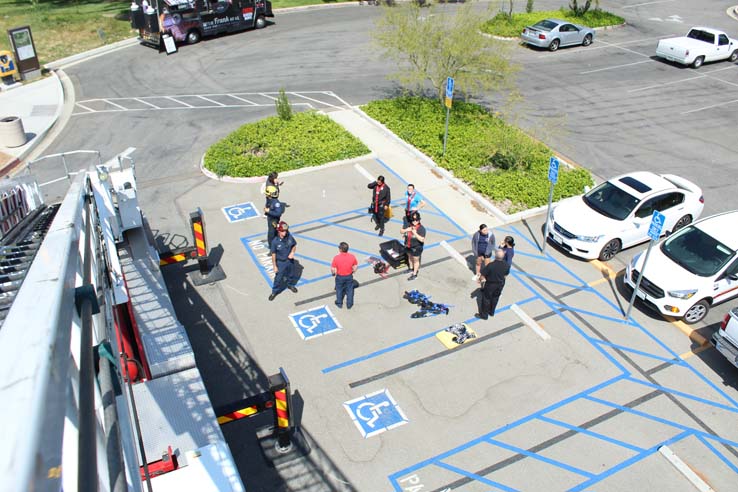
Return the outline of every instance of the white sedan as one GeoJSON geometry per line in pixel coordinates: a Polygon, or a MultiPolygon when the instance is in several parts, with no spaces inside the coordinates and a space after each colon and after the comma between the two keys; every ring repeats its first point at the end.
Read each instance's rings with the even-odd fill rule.
{"type": "Polygon", "coordinates": [[[690,181],[671,174],[658,175],[650,172],[635,172],[613,178],[604,182],[585,194],[563,200],[552,212],[548,239],[572,255],[587,259],[611,260],[621,249],[649,240],[648,232],[653,212],[657,210],[666,216],[661,234],[672,233],[698,219],[703,210],[704,200],[701,189],[690,181]]]}

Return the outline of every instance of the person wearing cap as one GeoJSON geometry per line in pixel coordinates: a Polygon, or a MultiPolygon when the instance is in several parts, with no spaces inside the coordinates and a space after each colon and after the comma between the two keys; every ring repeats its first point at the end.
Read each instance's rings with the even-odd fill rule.
{"type": "Polygon", "coordinates": [[[368,188],[373,190],[371,203],[369,210],[373,217],[375,224],[375,230],[379,231],[378,235],[382,236],[384,232],[385,214],[390,205],[391,199],[390,187],[386,184],[384,176],[380,175],[376,180],[368,184],[368,188]]]}
{"type": "Polygon", "coordinates": [[[349,245],[345,242],[341,242],[338,247],[340,253],[333,258],[331,266],[331,271],[335,278],[336,299],[335,304],[338,308],[342,308],[344,295],[345,296],[347,309],[351,309],[354,303],[354,284],[353,273],[358,269],[358,262],[355,256],[349,252],[349,245]]]}
{"type": "Polygon", "coordinates": [[[415,188],[414,184],[408,184],[404,198],[405,210],[405,215],[403,218],[403,227],[408,227],[410,224],[410,219],[413,214],[425,206],[425,203],[417,192],[415,188]]]}
{"type": "Polygon", "coordinates": [[[272,242],[277,234],[276,228],[280,221],[284,211],[284,207],[281,201],[278,199],[279,195],[279,190],[274,186],[270,185],[265,188],[265,193],[267,197],[264,212],[266,216],[268,229],[267,240],[267,244],[271,246],[272,242]]]}
{"type": "Polygon", "coordinates": [[[405,235],[405,244],[407,255],[408,266],[411,273],[407,280],[415,280],[417,277],[422,253],[426,236],[426,229],[420,222],[420,214],[416,211],[410,218],[410,224],[406,227],[402,228],[400,232],[405,235]]]}
{"type": "Polygon", "coordinates": [[[276,229],[277,235],[270,244],[270,250],[272,258],[273,267],[275,274],[273,282],[272,291],[269,297],[269,301],[271,301],[286,288],[295,293],[298,291],[295,285],[297,281],[294,274],[294,257],[297,245],[296,241],[289,232],[289,227],[287,223],[280,221],[276,229]]]}

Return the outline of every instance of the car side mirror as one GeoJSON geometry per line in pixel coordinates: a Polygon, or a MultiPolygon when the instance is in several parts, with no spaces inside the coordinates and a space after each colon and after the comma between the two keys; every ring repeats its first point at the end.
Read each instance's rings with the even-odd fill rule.
{"type": "Polygon", "coordinates": [[[730,280],[734,281],[738,281],[738,274],[727,274],[726,277],[727,278],[730,280]]]}

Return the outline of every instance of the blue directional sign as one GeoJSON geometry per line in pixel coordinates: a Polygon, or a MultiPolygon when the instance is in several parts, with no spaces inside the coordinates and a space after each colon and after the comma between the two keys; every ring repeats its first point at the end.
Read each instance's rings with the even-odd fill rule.
{"type": "Polygon", "coordinates": [[[376,392],[345,402],[344,407],[347,411],[364,438],[367,438],[408,423],[407,418],[387,389],[383,389],[376,392]]]}
{"type": "Polygon", "coordinates": [[[223,207],[222,209],[229,223],[233,223],[252,218],[261,216],[262,215],[256,208],[252,201],[245,203],[223,207]]]}
{"type": "Polygon", "coordinates": [[[553,184],[557,184],[559,169],[559,160],[553,156],[550,158],[550,162],[548,176],[549,181],[553,184]]]}
{"type": "Polygon", "coordinates": [[[289,315],[290,320],[303,340],[318,337],[336,331],[341,330],[341,325],[333,315],[327,306],[324,305],[289,315]]]}
{"type": "Polygon", "coordinates": [[[661,235],[665,219],[665,215],[656,210],[654,210],[648,232],[650,239],[655,241],[659,239],[661,235]]]}
{"type": "Polygon", "coordinates": [[[454,78],[450,77],[447,78],[445,97],[448,98],[453,98],[454,86],[455,83],[454,78]]]}

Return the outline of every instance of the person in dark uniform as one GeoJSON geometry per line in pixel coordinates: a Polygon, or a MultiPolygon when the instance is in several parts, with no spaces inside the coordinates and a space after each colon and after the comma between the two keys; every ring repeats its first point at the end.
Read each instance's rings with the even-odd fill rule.
{"type": "Polygon", "coordinates": [[[401,233],[405,235],[405,244],[408,261],[408,266],[411,271],[411,275],[407,278],[414,281],[417,277],[420,265],[421,257],[426,237],[426,229],[420,222],[420,213],[414,212],[410,218],[410,224],[406,227],[401,229],[401,233]]]}
{"type": "Polygon", "coordinates": [[[390,205],[391,199],[390,188],[385,182],[385,177],[381,175],[373,182],[368,184],[368,188],[373,190],[370,209],[375,223],[375,230],[379,230],[378,236],[382,236],[384,233],[385,213],[390,205]]]}
{"type": "Polygon", "coordinates": [[[482,295],[480,313],[475,313],[475,317],[486,320],[490,316],[494,316],[497,304],[505,284],[505,278],[509,273],[510,267],[505,260],[505,253],[502,249],[495,250],[495,259],[484,267],[480,272],[480,276],[484,281],[482,289],[482,295]]]}
{"type": "Polygon", "coordinates": [[[296,294],[298,290],[295,286],[297,280],[294,274],[294,256],[297,244],[296,241],[289,232],[288,224],[282,221],[278,223],[277,231],[277,235],[271,243],[270,248],[275,275],[271,293],[268,299],[271,301],[286,288],[296,294]]]}
{"type": "Polygon", "coordinates": [[[268,230],[267,243],[270,247],[277,234],[276,228],[280,221],[284,211],[284,205],[278,200],[279,192],[276,187],[270,185],[265,188],[265,193],[267,197],[264,212],[266,216],[268,230]]]}

